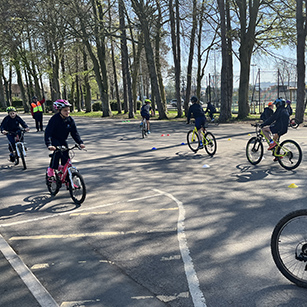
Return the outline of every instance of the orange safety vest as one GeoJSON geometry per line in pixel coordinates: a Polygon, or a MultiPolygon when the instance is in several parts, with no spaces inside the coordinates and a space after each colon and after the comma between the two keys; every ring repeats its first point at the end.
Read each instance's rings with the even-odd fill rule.
{"type": "Polygon", "coordinates": [[[41,104],[39,103],[41,102],[37,102],[37,104],[36,104],[32,102],[31,105],[33,109],[33,113],[39,112],[43,112],[43,109],[41,104]]]}

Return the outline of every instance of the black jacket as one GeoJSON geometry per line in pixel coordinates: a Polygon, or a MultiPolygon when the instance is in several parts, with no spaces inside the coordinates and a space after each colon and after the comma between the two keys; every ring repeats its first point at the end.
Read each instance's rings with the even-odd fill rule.
{"type": "Polygon", "coordinates": [[[60,114],[61,113],[57,113],[51,117],[45,130],[45,143],[47,147],[53,145],[60,145],[58,144],[65,145],[66,141],[69,135],[69,133],[77,144],[82,144],[83,142],[81,139],[74,121],[72,117],[62,118],[60,114]]]}
{"type": "Polygon", "coordinates": [[[205,117],[205,113],[201,105],[197,103],[194,103],[194,104],[190,106],[187,117],[187,121],[189,124],[190,120],[190,119],[193,113],[193,117],[196,118],[201,117],[205,117]]]}
{"type": "Polygon", "coordinates": [[[1,132],[4,130],[11,132],[15,132],[19,130],[20,130],[20,125],[24,128],[28,128],[28,126],[24,121],[22,118],[17,115],[16,116],[15,118],[11,118],[8,114],[3,120],[1,124],[1,132]]]}

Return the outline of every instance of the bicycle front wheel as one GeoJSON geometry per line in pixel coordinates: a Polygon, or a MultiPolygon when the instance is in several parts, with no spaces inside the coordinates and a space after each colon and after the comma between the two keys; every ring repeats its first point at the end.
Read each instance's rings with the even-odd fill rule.
{"type": "Polygon", "coordinates": [[[52,196],[54,196],[58,193],[61,186],[61,185],[55,177],[48,177],[47,172],[46,175],[46,183],[48,190],[52,196]]]}
{"type": "Polygon", "coordinates": [[[205,138],[203,143],[206,151],[210,156],[212,156],[216,153],[217,147],[217,143],[215,138],[213,134],[209,132],[207,132],[204,137],[205,138]]]}
{"type": "Polygon", "coordinates": [[[190,130],[187,134],[187,143],[190,149],[195,153],[198,151],[199,147],[199,135],[194,130],[190,130]]]}
{"type": "Polygon", "coordinates": [[[295,118],[291,118],[293,119],[290,119],[289,123],[290,127],[296,129],[299,125],[299,121],[295,118]]]}
{"type": "Polygon", "coordinates": [[[254,165],[259,164],[263,156],[263,152],[264,150],[262,142],[256,137],[252,137],[248,142],[246,146],[246,156],[249,162],[254,165]]]}
{"type": "Polygon", "coordinates": [[[67,178],[69,182],[69,189],[70,195],[75,204],[81,204],[84,202],[86,195],[86,189],[85,184],[83,178],[81,174],[77,172],[73,172],[72,175],[72,182],[67,178]],[[72,185],[73,182],[73,187],[72,185]]]}
{"type": "Polygon", "coordinates": [[[284,168],[287,170],[291,170],[297,168],[300,164],[302,160],[302,151],[300,147],[295,141],[291,140],[284,140],[277,149],[276,152],[277,155],[282,155],[278,159],[279,164],[284,168]]]}
{"type": "Polygon", "coordinates": [[[21,161],[22,161],[24,171],[26,169],[27,169],[25,158],[22,144],[18,143],[17,146],[19,153],[21,161]]]}
{"type": "Polygon", "coordinates": [[[307,288],[307,213],[307,209],[295,211],[290,213],[281,219],[276,226],[273,231],[271,239],[271,252],[275,263],[280,272],[290,281],[301,287],[307,288]]]}

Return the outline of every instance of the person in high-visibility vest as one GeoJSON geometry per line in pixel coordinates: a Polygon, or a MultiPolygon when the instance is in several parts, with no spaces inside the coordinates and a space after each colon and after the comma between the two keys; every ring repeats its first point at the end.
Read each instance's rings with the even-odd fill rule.
{"type": "Polygon", "coordinates": [[[40,130],[43,131],[43,110],[42,105],[45,101],[45,99],[44,97],[41,101],[37,101],[37,97],[35,96],[32,97],[31,110],[31,114],[35,121],[37,132],[40,130]]]}

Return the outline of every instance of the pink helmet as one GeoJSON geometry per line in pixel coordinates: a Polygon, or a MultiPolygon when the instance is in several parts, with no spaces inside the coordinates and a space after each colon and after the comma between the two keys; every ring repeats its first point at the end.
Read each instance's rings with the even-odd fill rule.
{"type": "Polygon", "coordinates": [[[70,107],[72,106],[67,100],[61,99],[57,99],[59,100],[56,100],[53,104],[54,109],[58,110],[62,110],[61,109],[66,107],[70,107]]]}

